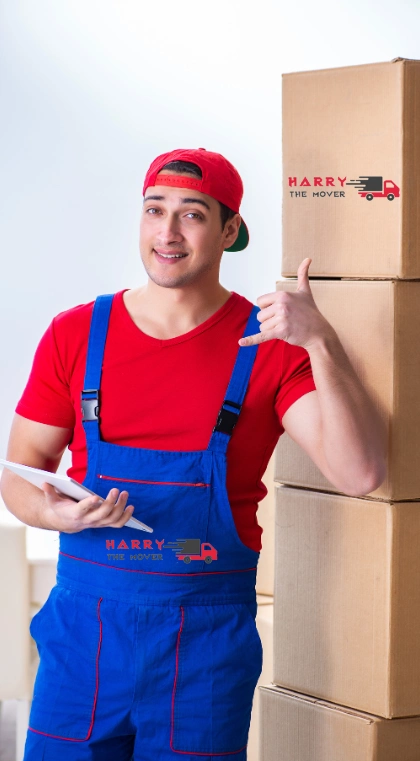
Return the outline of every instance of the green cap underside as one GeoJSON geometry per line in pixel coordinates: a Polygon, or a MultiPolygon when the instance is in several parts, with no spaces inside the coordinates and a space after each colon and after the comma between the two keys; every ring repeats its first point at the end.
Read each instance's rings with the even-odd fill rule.
{"type": "Polygon", "coordinates": [[[236,241],[228,248],[224,250],[229,251],[233,251],[231,252],[243,250],[247,245],[249,241],[249,236],[245,225],[242,220],[241,223],[236,241]]]}

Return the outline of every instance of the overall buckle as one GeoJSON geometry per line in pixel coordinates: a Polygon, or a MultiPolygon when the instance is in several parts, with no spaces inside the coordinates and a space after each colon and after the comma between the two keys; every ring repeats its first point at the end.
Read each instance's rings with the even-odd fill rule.
{"type": "Polygon", "coordinates": [[[81,393],[81,400],[82,422],[99,421],[99,389],[84,389],[81,393]],[[95,395],[84,398],[84,394],[95,395]]]}
{"type": "Polygon", "coordinates": [[[242,405],[236,403],[225,399],[219,412],[216,424],[213,430],[224,433],[230,436],[231,435],[238,420],[242,405]],[[237,411],[230,410],[225,408],[226,404],[236,409],[237,411]]]}

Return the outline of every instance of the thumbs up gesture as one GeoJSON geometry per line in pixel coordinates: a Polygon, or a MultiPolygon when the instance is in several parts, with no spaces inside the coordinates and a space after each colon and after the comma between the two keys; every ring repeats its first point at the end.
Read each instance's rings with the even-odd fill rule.
{"type": "Polygon", "coordinates": [[[332,327],[319,311],[314,301],[309,281],[308,272],[312,259],[307,258],[302,261],[297,271],[298,283],[295,293],[279,291],[261,296],[257,299],[257,303],[261,310],[257,316],[260,323],[260,333],[239,340],[240,346],[249,346],[261,343],[268,340],[281,339],[291,344],[302,346],[308,350],[318,337],[332,327]]]}

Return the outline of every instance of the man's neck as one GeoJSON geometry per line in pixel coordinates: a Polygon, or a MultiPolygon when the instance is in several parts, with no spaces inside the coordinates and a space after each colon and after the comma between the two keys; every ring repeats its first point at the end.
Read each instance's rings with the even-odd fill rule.
{"type": "Polygon", "coordinates": [[[131,318],[142,332],[150,336],[163,340],[174,338],[189,332],[208,319],[225,304],[232,294],[219,283],[207,289],[190,287],[174,289],[161,287],[149,280],[146,286],[126,291],[123,297],[125,306],[131,318]]]}

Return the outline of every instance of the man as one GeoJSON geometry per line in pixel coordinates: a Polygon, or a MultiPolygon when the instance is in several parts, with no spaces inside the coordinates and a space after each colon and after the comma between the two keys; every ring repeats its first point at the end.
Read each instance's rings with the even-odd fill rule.
{"type": "Polygon", "coordinates": [[[5,470],[1,493],[10,510],[26,524],[61,531],[57,584],[30,627],[40,653],[24,761],[110,759],[143,761],[228,756],[244,761],[253,693],[261,668],[261,645],[255,626],[255,579],[261,533],[256,520],[257,503],[265,493],[260,480],[279,436],[285,430],[305,449],[322,472],[340,491],[357,496],[370,493],[385,477],[385,433],[377,413],[354,372],[334,330],[314,305],[308,278],[309,258],[299,266],[297,293],[272,293],[258,299],[259,308],[219,284],[219,268],[223,251],[240,251],[248,244],[248,231],[239,211],[243,188],[237,170],[221,155],[201,149],[173,151],[156,158],[146,174],[139,249],[148,277],[147,286],[106,296],[57,315],[40,342],[28,384],[15,412],[8,452],[10,460],[56,472],[66,445],[73,451],[71,474],[102,498],[89,497],[76,504],[45,483],[42,491],[5,470]],[[155,530],[145,535],[124,525],[133,513],[155,530]]]}

